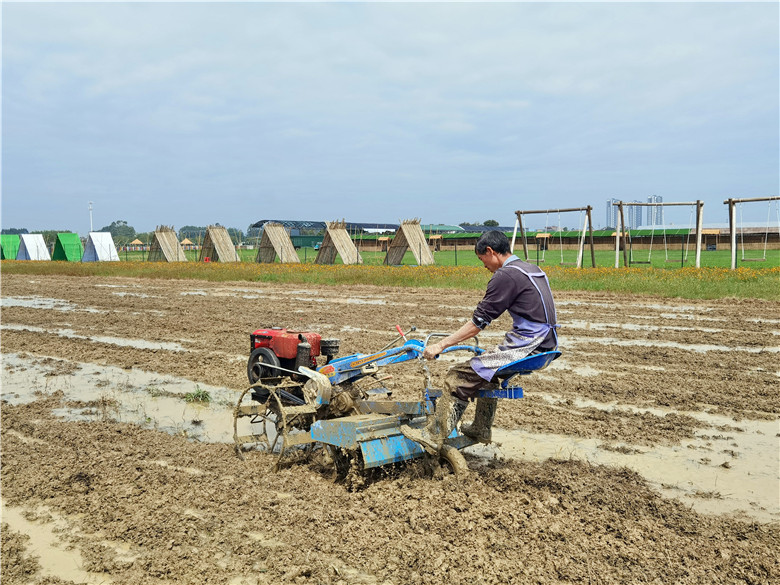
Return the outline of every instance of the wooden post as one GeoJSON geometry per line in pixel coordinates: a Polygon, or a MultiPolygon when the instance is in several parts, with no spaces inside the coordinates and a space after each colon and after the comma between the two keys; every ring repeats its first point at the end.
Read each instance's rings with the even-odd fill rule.
{"type": "Polygon", "coordinates": [[[592,217],[591,212],[592,208],[589,204],[586,209],[587,219],[589,227],[589,242],[591,254],[592,264],[593,269],[596,267],[595,252],[593,237],[593,230],[592,217]]]}
{"type": "Polygon", "coordinates": [[[696,215],[696,244],[695,267],[700,269],[700,265],[702,246],[703,213],[703,201],[697,199],[696,206],[697,204],[696,215]]]}
{"type": "Polygon", "coordinates": [[[619,267],[619,263],[620,235],[622,227],[621,224],[621,217],[619,214],[617,217],[617,224],[615,228],[616,229],[615,236],[615,260],[614,267],[617,268],[619,267]]]}
{"type": "Polygon", "coordinates": [[[513,236],[511,241],[510,250],[511,253],[514,254],[514,250],[516,241],[516,237],[519,225],[519,222],[517,218],[516,219],[514,227],[513,236]]]}
{"type": "Polygon", "coordinates": [[[731,256],[731,270],[735,270],[737,266],[737,258],[736,215],[736,205],[734,199],[731,198],[727,200],[729,207],[729,226],[730,234],[731,256]]]}
{"type": "Polygon", "coordinates": [[[619,212],[620,224],[621,222],[620,240],[622,241],[623,245],[624,266],[629,267],[627,244],[626,245],[625,233],[626,231],[624,218],[623,203],[621,200],[618,204],[619,212]]]}
{"type": "Polygon", "coordinates": [[[519,227],[522,244],[523,246],[524,260],[528,262],[528,250],[522,219],[522,214],[518,211],[516,214],[519,227]]]}

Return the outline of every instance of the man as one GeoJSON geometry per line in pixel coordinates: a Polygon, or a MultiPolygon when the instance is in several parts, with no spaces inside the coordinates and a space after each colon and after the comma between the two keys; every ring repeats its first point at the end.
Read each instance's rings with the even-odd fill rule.
{"type": "Polygon", "coordinates": [[[477,397],[478,391],[487,387],[496,388],[495,372],[503,366],[537,352],[557,349],[556,316],[553,298],[546,275],[538,266],[522,261],[511,253],[509,241],[501,231],[488,231],[480,237],[475,246],[476,254],[487,270],[493,274],[483,299],[477,306],[470,322],[465,323],[459,330],[425,349],[423,357],[432,360],[445,349],[475,336],[507,310],[512,318],[514,327],[506,335],[503,343],[493,350],[456,365],[448,371],[445,381],[446,392],[438,401],[435,418],[422,430],[405,426],[401,428],[403,435],[429,449],[438,450],[457,424],[467,407],[469,400],[477,399],[474,424],[462,426],[462,433],[486,444],[492,440],[492,428],[498,399],[477,397]]]}

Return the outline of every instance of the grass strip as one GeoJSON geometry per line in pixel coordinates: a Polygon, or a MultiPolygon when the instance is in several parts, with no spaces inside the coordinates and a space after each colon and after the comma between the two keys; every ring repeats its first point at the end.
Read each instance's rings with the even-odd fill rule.
{"type": "MultiPolygon", "coordinates": [[[[91,263],[15,261],[7,260],[0,263],[0,271],[6,274],[90,276],[198,280],[223,282],[241,281],[325,285],[370,285],[386,287],[424,287],[470,289],[484,289],[490,275],[484,268],[469,266],[433,266],[317,265],[309,263],[296,264],[212,263],[97,262],[91,263]]],[[[780,267],[758,269],[741,267],[734,271],[723,268],[679,268],[675,269],[639,268],[583,268],[550,265],[543,267],[550,279],[553,290],[603,291],[674,298],[709,299],[733,297],[780,300],[780,267]]]]}

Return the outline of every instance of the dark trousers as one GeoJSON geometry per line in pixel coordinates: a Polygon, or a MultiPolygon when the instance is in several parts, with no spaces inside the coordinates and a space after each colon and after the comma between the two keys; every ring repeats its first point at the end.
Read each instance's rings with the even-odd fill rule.
{"type": "Polygon", "coordinates": [[[468,360],[459,363],[451,367],[448,371],[445,380],[445,387],[451,394],[462,400],[472,400],[476,398],[478,391],[487,387],[493,388],[497,387],[495,383],[486,381],[481,377],[472,369],[468,360]]]}

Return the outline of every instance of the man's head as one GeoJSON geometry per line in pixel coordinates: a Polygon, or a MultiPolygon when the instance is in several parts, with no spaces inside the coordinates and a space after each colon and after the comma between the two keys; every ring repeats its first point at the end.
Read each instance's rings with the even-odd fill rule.
{"type": "Polygon", "coordinates": [[[503,232],[492,230],[481,235],[475,245],[475,253],[482,262],[486,269],[494,273],[502,266],[507,257],[511,254],[509,241],[503,232]]]}

